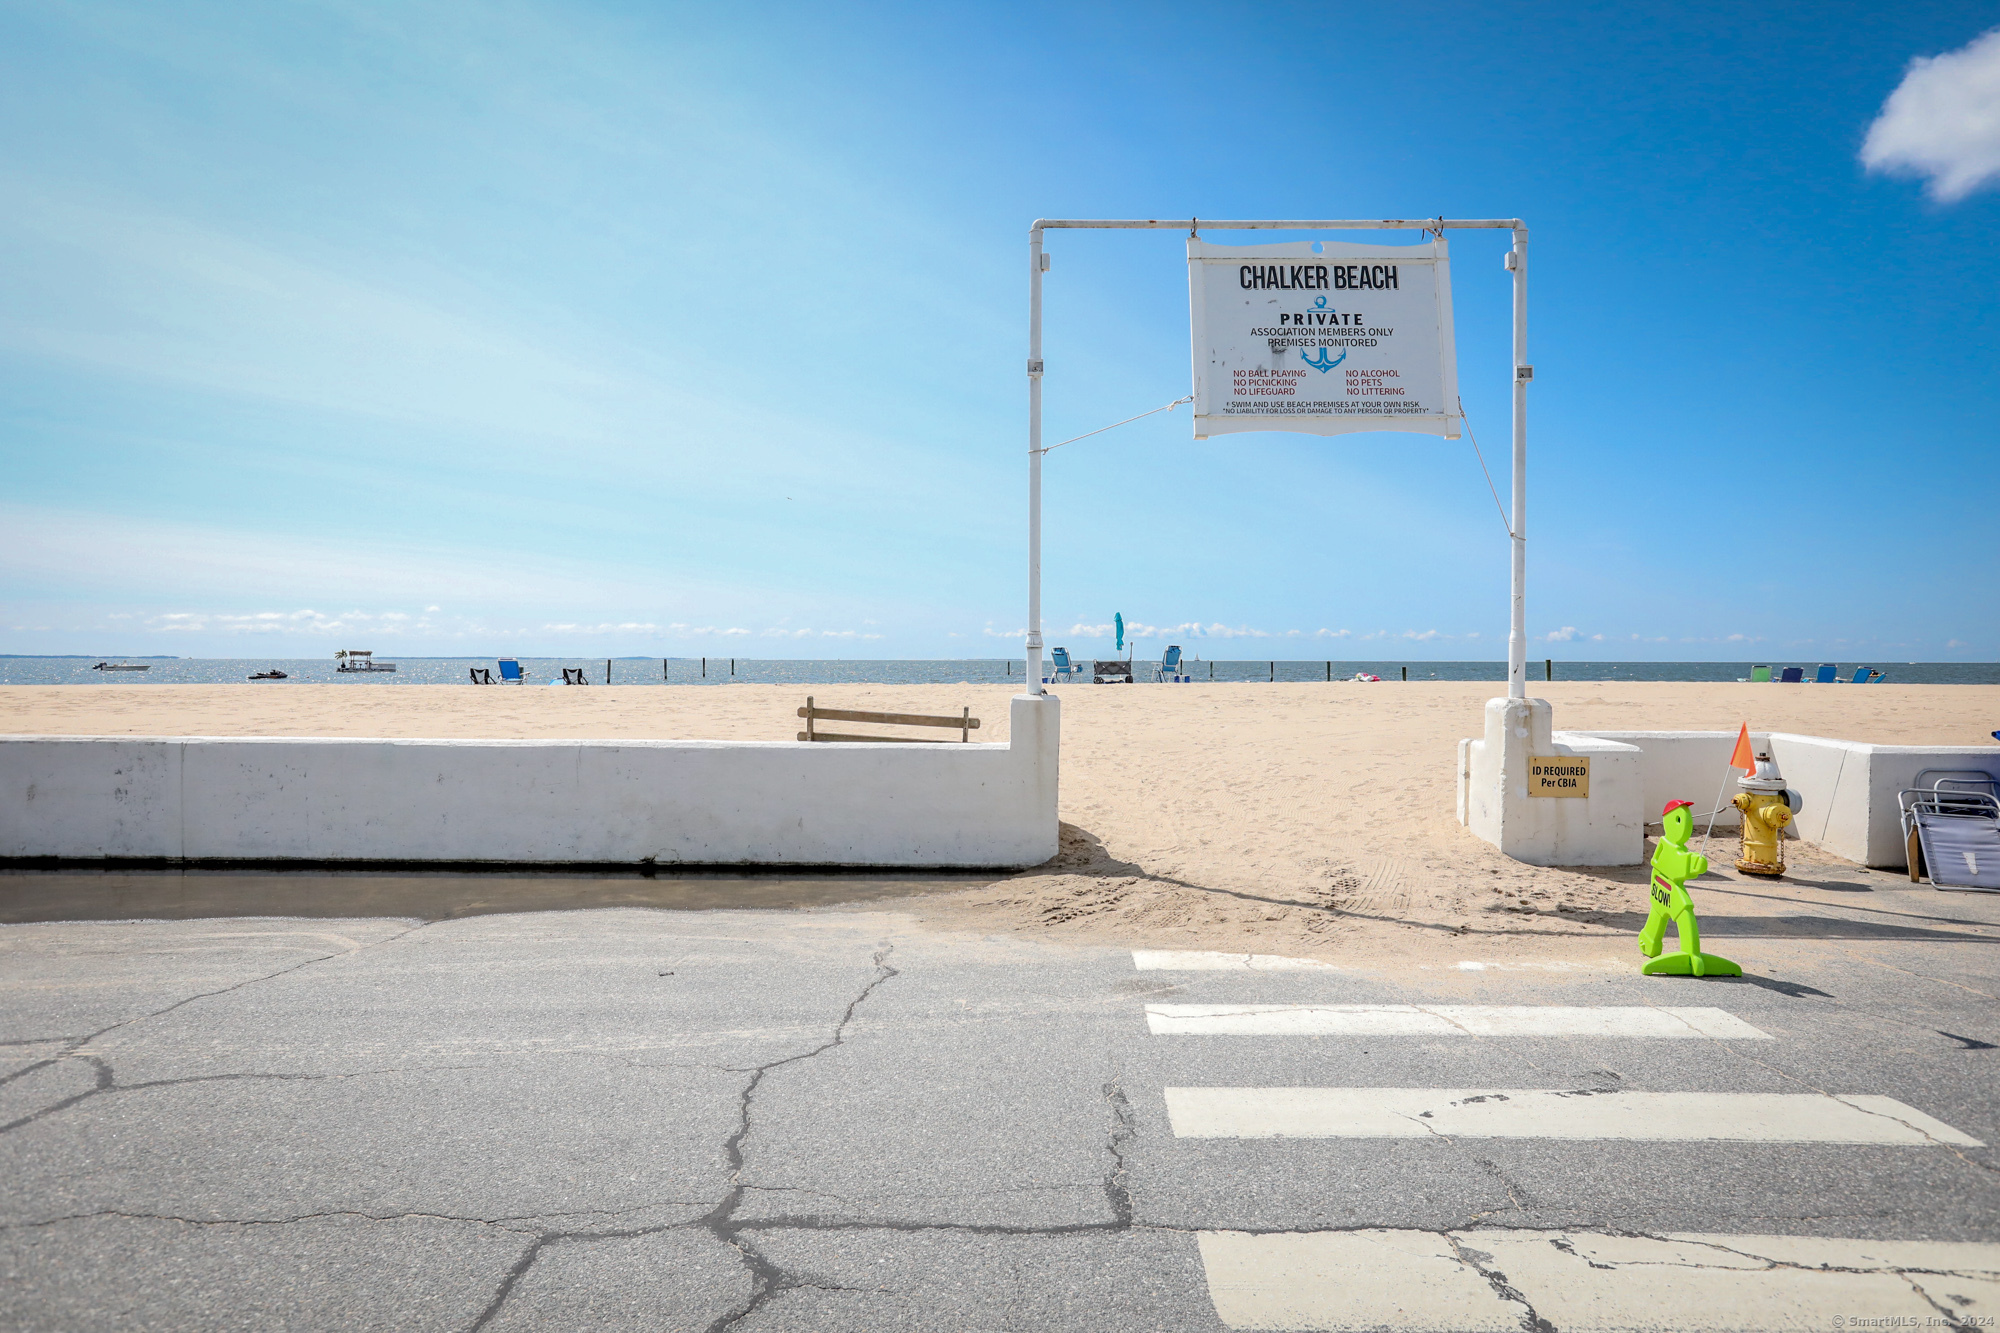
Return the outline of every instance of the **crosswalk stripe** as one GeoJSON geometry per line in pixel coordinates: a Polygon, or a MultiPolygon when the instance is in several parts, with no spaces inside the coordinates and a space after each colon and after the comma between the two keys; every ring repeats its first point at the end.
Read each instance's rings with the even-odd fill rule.
{"type": "Polygon", "coordinates": [[[1985,1146],[1977,1140],[1888,1096],[1807,1094],[1318,1087],[1168,1087],[1164,1096],[1176,1137],[1246,1138],[1405,1137],[1542,1138],[1586,1140],[1693,1140],[1765,1142],[1985,1146]]]}
{"type": "Polygon", "coordinates": [[[1260,1234],[1211,1230],[1197,1236],[1212,1303],[1225,1326],[1244,1329],[1514,1332],[1526,1326],[1577,1331],[1670,1328],[1687,1333],[1839,1327],[1836,1315],[1860,1327],[1941,1327],[1940,1309],[1988,1313],[2000,1306],[2000,1244],[1687,1233],[1647,1236],[1513,1230],[1439,1232],[1383,1229],[1335,1232],[1260,1234]]]}
{"type": "Polygon", "coordinates": [[[1616,1007],[1354,1004],[1153,1004],[1145,1005],[1149,1029],[1155,1035],[1578,1036],[1662,1038],[1770,1039],[1768,1034],[1721,1009],[1709,1007],[1616,1007]]]}
{"type": "Polygon", "coordinates": [[[1282,971],[1294,970],[1341,971],[1338,966],[1317,960],[1265,954],[1170,950],[1133,950],[1132,954],[1136,970],[1227,970],[1282,971]]]}

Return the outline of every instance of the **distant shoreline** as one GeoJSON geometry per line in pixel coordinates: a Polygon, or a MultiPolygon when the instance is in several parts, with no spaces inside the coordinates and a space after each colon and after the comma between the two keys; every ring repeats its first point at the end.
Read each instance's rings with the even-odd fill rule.
{"type": "MultiPolygon", "coordinates": [[[[100,652],[96,653],[35,654],[0,653],[0,661],[61,661],[86,660],[220,662],[318,662],[332,657],[290,658],[270,656],[218,657],[100,652]]],[[[1331,662],[1335,667],[1385,661],[1414,666],[1485,666],[1505,670],[1505,659],[1327,659],[1317,656],[1228,658],[1197,656],[1190,651],[1189,659],[1241,664],[1275,660],[1282,663],[1331,662]]],[[[1655,660],[1534,658],[1529,659],[1530,666],[1550,660],[1557,666],[1631,667],[1764,665],[1739,662],[1735,659],[1687,659],[1655,660]]],[[[737,654],[733,660],[746,663],[801,662],[894,663],[913,662],[1020,663],[1022,658],[965,657],[947,658],[756,658],[737,654]]],[[[520,661],[650,661],[693,662],[704,660],[703,655],[617,654],[574,654],[518,656],[520,661]]],[[[1879,658],[1868,660],[1884,666],[2000,667],[2000,661],[1952,660],[1902,662],[1879,658]]],[[[494,661],[514,654],[445,655],[413,653],[401,655],[412,661],[494,661]]],[[[1790,665],[1808,662],[1808,658],[1774,656],[1768,661],[1790,665]]],[[[375,654],[385,659],[398,657],[397,649],[382,649],[375,654]]],[[[729,653],[706,654],[707,661],[729,660],[729,653]]],[[[1129,657],[1132,650],[1124,648],[1107,656],[1129,657]]],[[[1149,661],[1158,651],[1149,648],[1150,655],[1135,660],[1149,661]]],[[[1080,662],[1090,655],[1078,651],[1075,655],[1080,662]]]]}
{"type": "MultiPolygon", "coordinates": [[[[1027,685],[1026,666],[1022,658],[755,658],[739,656],[640,657],[517,657],[531,687],[561,682],[567,673],[572,683],[601,686],[760,684],[803,686],[862,684],[905,685],[1027,685]]],[[[0,685],[119,685],[138,689],[165,684],[231,684],[276,670],[283,678],[259,680],[261,690],[310,683],[356,686],[483,683],[483,675],[499,676],[494,656],[415,657],[379,650],[376,671],[340,671],[332,656],[216,658],[94,655],[0,655],[0,685]],[[149,670],[117,673],[93,669],[99,661],[144,664],[149,670]]],[[[1504,688],[1507,667],[1500,661],[1457,660],[1187,657],[1180,673],[1196,682],[1235,683],[1392,682],[1479,682],[1504,688]]],[[[1528,662],[1528,683],[1593,681],[1611,683],[1729,683],[1750,681],[1753,663],[1721,661],[1642,662],[1562,660],[1543,657],[1528,662]]],[[[1877,685],[2000,684],[2000,662],[1897,662],[1878,659],[1835,663],[1835,681],[1850,684],[1856,674],[1882,673],[1877,685]]],[[[1136,684],[1154,682],[1160,647],[1138,649],[1114,655],[1130,664],[1136,684]]],[[[1063,688],[1090,683],[1092,662],[1114,656],[1076,650],[1070,656],[1079,673],[1054,682],[1063,688]]],[[[1794,666],[1812,683],[1820,664],[1810,659],[1767,659],[1774,676],[1794,666]]]]}

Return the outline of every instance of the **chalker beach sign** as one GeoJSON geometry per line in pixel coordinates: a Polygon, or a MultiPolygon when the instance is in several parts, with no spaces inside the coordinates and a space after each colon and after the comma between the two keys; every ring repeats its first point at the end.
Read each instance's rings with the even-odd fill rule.
{"type": "Polygon", "coordinates": [[[1232,432],[1275,430],[1330,435],[1361,431],[1406,431],[1460,437],[1461,412],[1457,389],[1447,246],[1441,237],[1413,247],[1313,242],[1234,248],[1188,239],[1196,439],[1232,432]]]}

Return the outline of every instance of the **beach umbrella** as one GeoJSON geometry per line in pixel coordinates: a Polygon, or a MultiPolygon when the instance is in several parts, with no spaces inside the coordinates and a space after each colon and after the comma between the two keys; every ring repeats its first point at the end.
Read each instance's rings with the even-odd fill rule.
{"type": "Polygon", "coordinates": [[[1114,613],[1114,620],[1116,636],[1115,650],[1122,650],[1124,645],[1124,624],[1121,613],[1114,613]]]}

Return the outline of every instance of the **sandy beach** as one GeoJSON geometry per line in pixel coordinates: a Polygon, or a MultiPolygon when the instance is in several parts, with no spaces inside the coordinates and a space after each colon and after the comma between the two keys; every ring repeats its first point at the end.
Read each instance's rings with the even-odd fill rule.
{"type": "MultiPolygon", "coordinates": [[[[1333,956],[1356,949],[1420,954],[1459,947],[1474,934],[1496,949],[1552,958],[1594,958],[1633,929],[1642,894],[1639,869],[1541,869],[1516,863],[1467,833],[1454,819],[1455,742],[1478,732],[1491,683],[1383,683],[1066,687],[1061,787],[1063,853],[1049,865],[981,887],[896,904],[942,926],[1042,933],[1108,942],[1333,956]]],[[[12,734],[791,740],[808,692],[824,706],[947,713],[970,704],[986,742],[1007,739],[1007,686],[759,686],[563,689],[369,684],[168,686],[116,685],[0,688],[0,729],[12,734]]],[[[2000,717],[2000,686],[1793,687],[1734,684],[1549,682],[1532,688],[1554,705],[1557,728],[1787,730],[1873,743],[1991,745],[2000,717]]],[[[1867,873],[1804,848],[1786,896],[1818,882],[1867,873]]],[[[1734,843],[1718,835],[1711,859],[1726,865],[1734,843]]]]}

